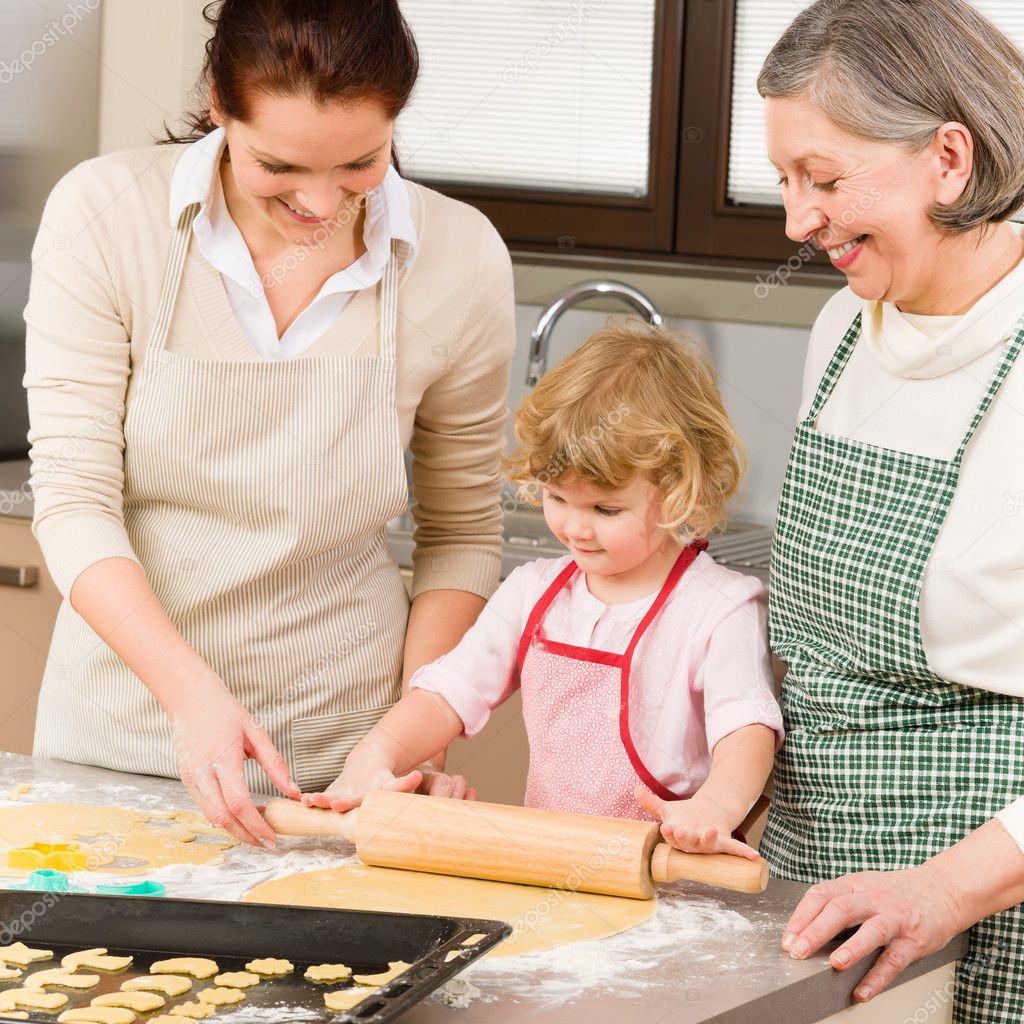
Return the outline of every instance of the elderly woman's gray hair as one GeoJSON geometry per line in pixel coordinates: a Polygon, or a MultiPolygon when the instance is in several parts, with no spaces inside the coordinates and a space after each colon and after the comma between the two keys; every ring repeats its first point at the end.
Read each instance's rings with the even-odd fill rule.
{"type": "Polygon", "coordinates": [[[804,97],[843,130],[860,137],[899,144],[916,153],[925,150],[942,124],[951,120],[965,125],[974,137],[974,173],[960,198],[951,205],[935,205],[929,212],[934,223],[951,233],[961,233],[1008,219],[1024,205],[1024,53],[1008,36],[963,0],[819,0],[796,18],[768,55],[756,84],[762,97],[804,97]]]}

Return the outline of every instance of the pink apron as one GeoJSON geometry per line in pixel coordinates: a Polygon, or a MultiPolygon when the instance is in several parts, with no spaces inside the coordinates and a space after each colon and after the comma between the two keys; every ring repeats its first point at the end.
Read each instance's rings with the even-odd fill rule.
{"type": "Polygon", "coordinates": [[[706,540],[696,540],[681,552],[657,597],[635,631],[624,654],[554,642],[541,636],[540,624],[553,599],[579,571],[575,562],[570,562],[541,597],[530,614],[519,644],[518,660],[524,719],[531,748],[525,805],[568,812],[651,820],[635,801],[632,791],[640,783],[665,800],[681,799],[650,773],[635,749],[629,726],[630,667],[636,646],[695,557],[708,546],[706,540]]]}

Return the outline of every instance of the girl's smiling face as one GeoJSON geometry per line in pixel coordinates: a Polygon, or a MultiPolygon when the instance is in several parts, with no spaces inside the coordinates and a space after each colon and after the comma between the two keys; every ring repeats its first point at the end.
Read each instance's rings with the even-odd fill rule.
{"type": "Polygon", "coordinates": [[[802,243],[809,237],[830,256],[834,266],[846,273],[851,289],[862,299],[896,302],[905,310],[927,312],[936,300],[936,265],[946,257],[943,248],[956,248],[956,241],[932,222],[927,213],[935,203],[948,205],[960,197],[970,178],[973,153],[972,135],[964,126],[951,122],[941,126],[926,149],[914,155],[901,145],[861,138],[844,131],[802,96],[766,99],[766,133],[769,156],[780,175],[780,185],[787,219],[786,232],[791,241],[802,243]]]}
{"type": "Polygon", "coordinates": [[[543,509],[545,519],[552,532],[568,549],[583,572],[599,576],[619,576],[639,571],[668,550],[678,551],[680,544],[674,531],[658,525],[662,518],[663,495],[647,477],[639,476],[619,490],[606,490],[568,474],[544,486],[543,509]]]}
{"type": "Polygon", "coordinates": [[[252,100],[252,114],[248,122],[226,120],[217,111],[215,97],[211,103],[211,119],[225,127],[233,183],[264,237],[299,246],[358,218],[366,192],[381,185],[389,167],[393,124],[381,102],[370,99],[318,106],[307,96],[260,95],[252,100]]]}

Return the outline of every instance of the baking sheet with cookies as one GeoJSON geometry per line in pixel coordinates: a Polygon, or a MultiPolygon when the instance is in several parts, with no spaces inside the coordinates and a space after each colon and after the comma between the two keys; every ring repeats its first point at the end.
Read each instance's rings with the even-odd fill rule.
{"type": "Polygon", "coordinates": [[[0,973],[0,1021],[23,1020],[72,1024],[190,1024],[190,1020],[206,1020],[214,1024],[271,1024],[290,1021],[377,1024],[393,1020],[503,939],[512,931],[503,921],[208,901],[3,890],[0,894],[0,961],[9,971],[0,973]],[[64,997],[37,1000],[30,993],[64,997]]]}

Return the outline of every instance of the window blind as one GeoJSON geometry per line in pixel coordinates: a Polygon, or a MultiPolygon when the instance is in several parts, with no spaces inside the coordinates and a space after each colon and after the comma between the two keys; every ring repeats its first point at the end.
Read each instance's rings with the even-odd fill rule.
{"type": "Polygon", "coordinates": [[[647,195],[653,72],[655,0],[402,0],[402,10],[414,33],[421,55],[421,75],[411,101],[397,121],[397,140],[404,171],[416,179],[639,197],[647,195]]]}
{"type": "MultiPolygon", "coordinates": [[[[810,0],[791,0],[767,3],[763,0],[737,0],[735,25],[728,191],[729,201],[740,204],[781,205],[777,173],[767,158],[764,131],[764,103],[756,91],[756,80],[762,65],[772,47],[798,13],[811,5],[810,0]]],[[[1024,47],[1024,4],[1019,0],[973,0],[972,5],[1006,32],[1024,47]]]]}

